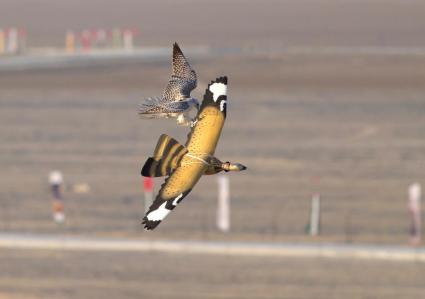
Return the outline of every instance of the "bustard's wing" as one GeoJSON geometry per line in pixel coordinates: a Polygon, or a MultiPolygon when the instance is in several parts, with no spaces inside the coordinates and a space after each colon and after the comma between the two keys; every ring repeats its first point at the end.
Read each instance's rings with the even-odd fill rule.
{"type": "Polygon", "coordinates": [[[173,47],[172,68],[172,75],[163,93],[163,97],[162,97],[164,101],[178,101],[190,97],[190,92],[197,87],[197,77],[195,71],[191,67],[187,61],[185,57],[177,43],[174,43],[173,47]]]}
{"type": "Polygon", "coordinates": [[[161,222],[185,197],[192,189],[207,169],[207,165],[200,161],[192,158],[188,156],[184,156],[181,163],[164,182],[156,198],[143,219],[142,223],[146,230],[152,230],[158,226],[161,222]]]}
{"type": "MultiPolygon", "coordinates": [[[[184,154],[182,158],[174,153],[181,152],[180,145],[176,144],[177,142],[164,135],[160,137],[154,155],[155,160],[159,162],[158,157],[166,155],[165,160],[160,162],[165,168],[169,163],[170,159],[177,158],[180,162],[177,167],[165,181],[160,190],[156,198],[143,219],[145,229],[150,230],[154,229],[184,198],[192,189],[208,168],[208,163],[197,155],[190,152],[184,154]]],[[[209,85],[205,93],[201,109],[197,114],[202,113],[203,109],[209,109],[212,107],[220,112],[214,113],[208,112],[191,130],[188,139],[187,147],[194,149],[201,149],[202,153],[213,154],[225,118],[226,108],[227,77],[219,77],[209,85]],[[221,113],[221,118],[216,114],[221,113]]],[[[145,174],[154,174],[154,171],[148,171],[148,169],[156,169],[148,159],[145,174]]]]}

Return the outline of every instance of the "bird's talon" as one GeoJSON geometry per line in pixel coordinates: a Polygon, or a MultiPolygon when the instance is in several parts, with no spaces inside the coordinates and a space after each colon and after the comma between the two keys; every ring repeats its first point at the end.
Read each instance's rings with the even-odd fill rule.
{"type": "Polygon", "coordinates": [[[190,127],[193,128],[196,124],[198,121],[197,119],[190,121],[190,127]]]}

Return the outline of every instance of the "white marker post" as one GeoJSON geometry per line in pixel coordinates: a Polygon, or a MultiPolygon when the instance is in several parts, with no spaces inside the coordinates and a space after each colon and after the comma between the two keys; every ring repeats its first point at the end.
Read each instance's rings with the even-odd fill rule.
{"type": "Polygon", "coordinates": [[[130,51],[133,50],[134,44],[133,46],[134,37],[133,39],[133,34],[132,30],[128,29],[125,29],[123,33],[123,40],[124,48],[126,51],[130,51]]]}
{"type": "Polygon", "coordinates": [[[315,194],[312,196],[311,207],[310,224],[309,229],[309,233],[311,236],[315,236],[319,235],[320,231],[320,194],[315,194]]]}
{"type": "Polygon", "coordinates": [[[122,40],[122,32],[120,28],[114,28],[112,31],[112,47],[115,48],[122,48],[123,43],[122,40]]]}
{"type": "Polygon", "coordinates": [[[0,28],[0,55],[4,54],[6,50],[6,39],[5,32],[4,30],[0,28]]]}
{"type": "Polygon", "coordinates": [[[218,175],[218,202],[217,211],[216,224],[218,229],[223,232],[228,232],[230,229],[230,212],[229,189],[229,178],[225,175],[218,175]]]}
{"type": "Polygon", "coordinates": [[[7,39],[7,52],[10,54],[16,54],[18,50],[18,32],[17,28],[13,27],[8,30],[7,39]]]}
{"type": "Polygon", "coordinates": [[[50,185],[53,202],[53,218],[56,223],[61,224],[65,221],[65,217],[63,199],[62,191],[63,187],[63,177],[61,172],[57,170],[51,172],[50,171],[48,180],[50,185]]]}
{"type": "Polygon", "coordinates": [[[143,182],[144,190],[144,203],[145,212],[146,214],[153,202],[153,195],[154,183],[152,178],[150,177],[144,177],[144,184],[143,182]]]}
{"type": "Polygon", "coordinates": [[[106,30],[102,29],[98,29],[96,35],[96,46],[99,48],[106,48],[107,44],[107,34],[106,30]]]}
{"type": "Polygon", "coordinates": [[[409,186],[408,191],[408,197],[409,195],[408,204],[408,208],[411,219],[410,236],[410,243],[415,246],[419,245],[421,241],[421,203],[420,205],[421,199],[421,185],[418,183],[414,183],[409,186]]]}
{"type": "Polygon", "coordinates": [[[76,37],[75,39],[75,34],[72,30],[68,30],[66,33],[65,42],[65,48],[67,53],[69,54],[73,54],[75,51],[75,43],[76,37]]]}
{"type": "Polygon", "coordinates": [[[19,54],[22,54],[26,52],[27,46],[27,32],[25,29],[21,28],[18,32],[18,50],[19,54]]]}

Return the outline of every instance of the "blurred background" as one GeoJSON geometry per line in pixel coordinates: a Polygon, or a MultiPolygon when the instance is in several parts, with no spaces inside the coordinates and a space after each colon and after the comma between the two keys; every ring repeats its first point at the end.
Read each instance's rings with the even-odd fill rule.
{"type": "MultiPolygon", "coordinates": [[[[425,184],[425,2],[418,0],[318,0],[246,1],[240,0],[122,1],[78,0],[0,0],[0,239],[9,236],[65,238],[83,236],[88,239],[114,238],[147,241],[198,241],[208,244],[301,244],[318,248],[324,244],[405,250],[421,251],[420,186],[425,184]],[[228,231],[218,230],[216,223],[218,177],[203,177],[182,204],[153,232],[145,232],[140,224],[144,211],[144,182],[140,174],[141,167],[154,148],[160,133],[166,133],[184,143],[189,129],[176,126],[175,120],[140,120],[137,114],[138,103],[144,98],[161,94],[170,75],[172,45],[176,40],[198,75],[198,88],[191,94],[200,100],[208,83],[219,75],[229,76],[229,102],[227,120],[215,154],[219,159],[239,162],[249,167],[245,172],[228,174],[230,190],[230,227],[228,231]],[[52,172],[60,171],[59,191],[53,191],[52,172]],[[321,212],[312,218],[312,210],[321,212]]],[[[314,258],[308,257],[213,255],[160,252],[130,252],[6,248],[0,248],[0,298],[387,298],[420,298],[425,292],[423,281],[425,271],[422,262],[314,258]]],[[[164,180],[154,179],[154,195],[164,180]]]]}

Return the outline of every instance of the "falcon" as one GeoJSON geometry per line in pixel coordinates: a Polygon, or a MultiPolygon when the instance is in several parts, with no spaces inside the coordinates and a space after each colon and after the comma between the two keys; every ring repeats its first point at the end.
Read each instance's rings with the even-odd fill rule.
{"type": "Polygon", "coordinates": [[[191,67],[187,61],[178,44],[174,43],[173,47],[172,66],[172,75],[161,97],[152,97],[145,100],[139,106],[139,114],[141,118],[176,118],[179,125],[191,125],[192,123],[188,113],[194,108],[199,109],[199,103],[197,99],[191,97],[190,92],[197,87],[197,76],[195,72],[191,67]]]}
{"type": "Polygon", "coordinates": [[[227,77],[220,77],[210,83],[207,88],[199,111],[189,134],[186,144],[182,145],[170,136],[162,134],[157,143],[153,156],[148,158],[141,171],[142,176],[149,177],[155,177],[168,176],[161,188],[156,198],[143,219],[143,223],[145,230],[154,230],[164,219],[188,194],[203,175],[211,175],[223,171],[241,171],[247,169],[244,165],[237,163],[221,162],[214,154],[226,117],[227,97],[227,77]]]}

